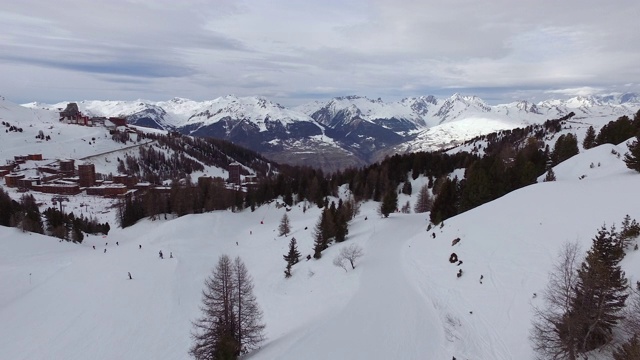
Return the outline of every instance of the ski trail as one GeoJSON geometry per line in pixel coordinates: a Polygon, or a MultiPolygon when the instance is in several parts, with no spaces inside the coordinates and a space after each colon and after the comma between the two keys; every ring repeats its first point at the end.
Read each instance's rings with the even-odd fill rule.
{"type": "MultiPolygon", "coordinates": [[[[304,334],[280,359],[394,359],[402,354],[402,359],[450,359],[451,355],[444,349],[445,339],[444,331],[437,312],[414,288],[407,278],[402,262],[401,250],[407,239],[397,239],[394,226],[384,226],[385,231],[372,233],[368,240],[364,256],[360,264],[356,265],[362,268],[360,287],[345,307],[304,334]]],[[[422,225],[418,222],[409,222],[400,216],[387,219],[374,219],[372,226],[377,222],[398,222],[397,226],[414,227],[416,232],[422,230],[422,225]]],[[[332,261],[323,257],[322,261],[332,261]]],[[[261,358],[259,352],[255,359],[261,358]]]]}

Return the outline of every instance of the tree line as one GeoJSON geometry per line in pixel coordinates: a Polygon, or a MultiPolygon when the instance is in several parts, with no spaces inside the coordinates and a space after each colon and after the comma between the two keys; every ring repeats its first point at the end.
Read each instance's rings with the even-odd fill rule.
{"type": "Polygon", "coordinates": [[[82,215],[78,217],[72,213],[64,213],[54,208],[49,208],[41,213],[38,205],[32,194],[23,194],[18,201],[13,200],[5,190],[0,188],[0,226],[17,227],[24,231],[32,232],[56,237],[65,240],[80,243],[83,241],[85,233],[92,234],[108,234],[110,227],[108,222],[103,223],[99,223],[95,218],[91,219],[87,218],[82,215]]]}
{"type": "Polygon", "coordinates": [[[592,245],[581,262],[577,243],[566,243],[563,248],[555,264],[544,293],[544,306],[535,307],[531,335],[532,347],[541,358],[577,360],[582,355],[610,344],[616,336],[618,330],[629,339],[614,349],[613,355],[616,360],[627,360],[636,359],[640,351],[638,340],[640,333],[640,311],[639,282],[635,291],[629,285],[625,273],[621,270],[620,263],[631,248],[632,244],[640,234],[640,225],[627,214],[622,223],[622,229],[618,232],[614,225],[608,229],[603,225],[592,240],[592,245]],[[630,304],[626,301],[632,296],[630,304]]]}
{"type": "MultiPolygon", "coordinates": [[[[559,131],[570,128],[567,122],[573,115],[569,114],[565,117],[518,129],[501,131],[479,137],[466,143],[473,146],[473,151],[448,154],[444,151],[432,152],[422,152],[391,156],[378,163],[361,168],[350,168],[327,175],[322,170],[301,166],[279,165],[266,172],[259,174],[258,183],[242,192],[226,189],[222,180],[218,180],[213,188],[208,189],[191,183],[187,175],[186,182],[173,189],[170,196],[154,194],[145,195],[140,199],[128,201],[123,205],[136,207],[136,211],[126,211],[129,225],[141,218],[169,212],[181,215],[228,208],[239,209],[256,207],[281,197],[288,206],[301,202],[308,202],[325,209],[328,196],[337,196],[339,187],[347,185],[356,201],[372,200],[381,202],[380,215],[385,216],[398,209],[397,196],[398,191],[410,195],[412,191],[409,177],[415,180],[420,176],[426,177],[434,198],[429,199],[430,220],[434,224],[495,199],[522,187],[535,183],[538,177],[547,172],[547,181],[556,178],[550,168],[579,153],[577,137],[571,133],[560,135],[552,148],[544,145],[544,140],[549,140],[559,131]],[[450,173],[459,168],[466,169],[463,179],[449,177],[450,173]],[[487,141],[481,157],[477,154],[482,147],[480,140],[487,141]]],[[[640,110],[632,120],[624,116],[604,126],[599,133],[595,135],[594,144],[600,144],[605,141],[622,141],[634,136],[640,128],[640,110]]],[[[199,148],[204,144],[219,144],[212,140],[195,139],[182,136],[156,136],[163,145],[188,149],[194,154],[205,154],[210,152],[199,148]]],[[[640,154],[640,146],[631,149],[630,165],[640,154]]],[[[245,161],[252,164],[263,162],[263,158],[250,160],[252,152],[247,151],[245,161]]],[[[403,211],[410,211],[405,204],[403,211]]]]}

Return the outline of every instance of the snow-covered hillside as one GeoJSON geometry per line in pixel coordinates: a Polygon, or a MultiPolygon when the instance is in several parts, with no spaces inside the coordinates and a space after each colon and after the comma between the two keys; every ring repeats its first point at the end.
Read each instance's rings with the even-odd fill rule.
{"type": "MultiPolygon", "coordinates": [[[[55,163],[61,159],[74,159],[76,164],[89,163],[94,164],[96,173],[107,175],[119,173],[118,166],[119,162],[127,157],[136,158],[140,157],[140,148],[153,148],[169,158],[176,152],[170,148],[159,146],[156,142],[147,138],[138,137],[135,131],[148,134],[166,134],[167,131],[129,125],[129,140],[125,143],[114,141],[108,129],[102,126],[90,127],[60,122],[58,112],[44,109],[33,109],[20,106],[4,99],[0,99],[0,120],[6,124],[0,128],[6,131],[0,131],[0,162],[4,164],[9,161],[13,161],[15,156],[25,156],[31,154],[42,154],[43,160],[29,161],[19,167],[28,176],[42,175],[37,168],[41,166],[55,163]],[[37,137],[41,132],[44,137],[50,136],[50,140],[44,140],[37,137]],[[10,125],[22,130],[20,131],[10,131],[10,125]]],[[[223,165],[202,164],[203,169],[194,171],[190,174],[194,182],[201,175],[228,178],[228,172],[223,165]]],[[[238,161],[231,156],[227,156],[228,163],[238,161]]],[[[257,173],[254,169],[246,167],[246,171],[257,173]]],[[[50,196],[45,196],[42,201],[46,203],[50,196]]],[[[197,158],[189,157],[198,162],[197,158]]]]}
{"type": "MultiPolygon", "coordinates": [[[[640,97],[636,94],[625,94],[580,96],[564,100],[552,99],[534,103],[526,100],[492,106],[478,97],[455,94],[447,98],[439,99],[432,96],[411,97],[395,102],[385,102],[381,99],[374,100],[359,96],[338,97],[325,101],[316,101],[289,109],[261,97],[244,97],[226,96],[201,102],[178,98],[162,102],[138,101],[78,101],[80,110],[91,115],[128,117],[130,122],[141,126],[178,131],[184,134],[222,138],[264,154],[277,161],[295,164],[313,163],[329,171],[371,163],[393,154],[420,151],[429,151],[454,146],[479,135],[542,123],[547,120],[560,118],[574,112],[573,121],[593,125],[596,129],[622,115],[634,115],[640,108],[640,97]],[[326,157],[310,157],[310,153],[319,153],[319,148],[326,157]]],[[[58,110],[65,107],[66,103],[52,104],[29,103],[24,105],[31,108],[58,110]]]]}
{"type": "MultiPolygon", "coordinates": [[[[90,236],[80,245],[59,243],[57,239],[23,233],[11,228],[0,228],[0,347],[6,359],[188,359],[191,321],[198,317],[202,285],[221,254],[242,257],[254,279],[256,297],[264,312],[267,340],[249,359],[513,359],[534,359],[527,337],[533,305],[540,305],[543,291],[551,265],[564,241],[579,241],[585,252],[600,225],[619,223],[625,215],[640,219],[640,203],[633,198],[640,183],[640,174],[629,170],[611,150],[624,154],[627,146],[600,145],[558,165],[554,170],[559,181],[534,184],[445,221],[444,225],[427,231],[428,214],[392,214],[385,220],[376,214],[377,203],[364,203],[360,214],[352,221],[347,242],[329,247],[320,260],[303,261],[293,267],[293,277],[285,280],[283,255],[287,251],[289,239],[277,236],[277,228],[284,211],[273,204],[237,213],[221,211],[166,220],[145,220],[127,229],[112,229],[108,236],[90,236]],[[356,243],[365,250],[355,270],[344,271],[331,263],[341,248],[356,243]],[[459,267],[447,261],[454,251],[463,262],[459,267]],[[160,249],[174,258],[158,259],[160,249]],[[460,268],[464,273],[459,279],[456,274],[460,268]],[[454,238],[462,240],[452,247],[454,238]],[[577,174],[588,175],[579,181],[577,174]]],[[[303,204],[297,204],[288,214],[303,257],[312,253],[312,229],[321,211],[316,206],[303,212],[303,204]]],[[[631,252],[622,264],[632,284],[640,277],[640,252],[631,252]]],[[[412,182],[416,190],[427,180],[420,177],[412,182]]],[[[399,204],[416,200],[400,194],[399,204]]],[[[100,216],[113,222],[114,210],[100,216]]]]}

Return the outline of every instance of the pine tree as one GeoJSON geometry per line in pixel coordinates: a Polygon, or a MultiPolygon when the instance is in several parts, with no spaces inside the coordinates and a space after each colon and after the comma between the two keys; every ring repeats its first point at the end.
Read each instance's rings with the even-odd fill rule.
{"type": "Polygon", "coordinates": [[[406,180],[403,185],[402,189],[402,193],[406,195],[411,195],[412,193],[412,186],[410,181],[406,180]]]}
{"type": "Polygon", "coordinates": [[[558,164],[562,162],[579,153],[576,136],[571,133],[565,135],[561,135],[556,142],[552,155],[553,161],[554,159],[554,164],[558,164]]]}
{"type": "Polygon", "coordinates": [[[582,352],[590,351],[607,343],[611,339],[613,330],[621,318],[620,312],[624,307],[627,296],[627,280],[619,265],[624,255],[618,242],[617,235],[612,227],[610,232],[603,226],[593,240],[592,246],[578,271],[578,280],[575,289],[575,296],[571,312],[578,320],[579,325],[578,342],[578,349],[582,352]]]}
{"type": "Polygon", "coordinates": [[[24,213],[24,217],[22,217],[21,225],[21,229],[24,231],[33,232],[41,234],[44,234],[44,230],[40,212],[34,196],[30,194],[23,194],[20,200],[20,203],[22,210],[24,213]]]}
{"type": "Polygon", "coordinates": [[[285,277],[291,277],[291,267],[299,262],[300,253],[297,248],[297,242],[295,238],[296,237],[292,237],[289,244],[289,250],[287,254],[282,256],[287,263],[285,273],[285,277]]]}
{"type": "Polygon", "coordinates": [[[287,236],[290,232],[291,230],[289,218],[286,212],[285,212],[281,220],[279,227],[279,236],[287,236]]]}
{"type": "Polygon", "coordinates": [[[614,360],[635,360],[640,359],[640,340],[637,334],[632,337],[628,341],[621,345],[614,351],[613,356],[614,360]]]}
{"type": "Polygon", "coordinates": [[[596,144],[596,134],[595,129],[591,126],[590,126],[587,131],[585,137],[583,141],[583,147],[584,149],[588,149],[593,148],[596,144]]]}
{"type": "Polygon", "coordinates": [[[434,224],[438,224],[448,218],[456,215],[458,210],[459,195],[459,184],[457,178],[452,179],[445,178],[435,199],[430,214],[430,221],[434,224]]]}
{"type": "Polygon", "coordinates": [[[384,196],[379,208],[379,213],[386,218],[393,212],[397,209],[398,205],[398,197],[396,192],[394,188],[388,190],[384,196]]]}
{"type": "Polygon", "coordinates": [[[6,227],[10,226],[11,220],[13,213],[17,210],[15,205],[8,193],[4,189],[0,188],[0,226],[6,226],[6,227]]]}
{"type": "Polygon", "coordinates": [[[418,193],[418,196],[413,210],[417,213],[422,213],[430,211],[433,204],[433,201],[430,195],[428,185],[423,185],[418,193]]]}
{"type": "Polygon", "coordinates": [[[629,248],[633,240],[640,236],[640,225],[635,219],[631,219],[630,215],[626,214],[621,225],[622,227],[619,236],[620,244],[623,249],[629,248]]]}
{"type": "Polygon", "coordinates": [[[629,153],[626,153],[624,157],[624,161],[629,169],[631,169],[640,172],[640,137],[636,137],[636,139],[629,146],[629,153]]]}
{"type": "Polygon", "coordinates": [[[322,213],[315,226],[314,231],[314,258],[319,259],[321,256],[321,252],[327,248],[331,240],[335,238],[336,234],[336,226],[334,217],[331,209],[325,207],[322,212],[322,213]]]}
{"type": "Polygon", "coordinates": [[[544,181],[545,182],[556,181],[556,177],[554,171],[552,170],[554,169],[550,167],[545,176],[544,181]]]}

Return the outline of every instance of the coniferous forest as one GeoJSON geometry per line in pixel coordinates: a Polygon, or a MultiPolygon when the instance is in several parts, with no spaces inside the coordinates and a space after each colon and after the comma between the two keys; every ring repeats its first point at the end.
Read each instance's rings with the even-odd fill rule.
{"type": "MultiPolygon", "coordinates": [[[[387,193],[410,192],[409,177],[416,179],[420,176],[428,177],[428,185],[435,197],[429,218],[434,224],[495,199],[519,188],[532,184],[552,167],[578,153],[578,144],[583,141],[570,133],[558,137],[553,148],[544,145],[544,141],[553,138],[557,132],[571,127],[567,122],[574,114],[570,114],[560,119],[549,120],[543,124],[488,134],[466,142],[474,147],[474,151],[449,154],[445,151],[435,152],[422,152],[391,156],[382,161],[363,168],[351,168],[331,174],[309,167],[279,165],[268,172],[267,160],[254,153],[219,140],[194,139],[180,136],[169,137],[154,135],[161,143],[174,148],[185,148],[199,156],[209,156],[218,147],[240,155],[247,165],[259,164],[265,171],[258,174],[258,183],[242,192],[229,187],[221,179],[207,182],[192,183],[187,175],[187,182],[174,181],[169,195],[150,192],[138,197],[122,201],[120,215],[121,226],[130,226],[143,217],[171,213],[179,216],[223,209],[239,210],[259,206],[281,197],[288,207],[303,201],[325,209],[331,205],[326,198],[337,195],[339,186],[347,186],[356,201],[382,201],[387,193]],[[449,177],[454,169],[466,169],[463,178],[449,177]],[[486,142],[482,156],[478,155],[482,142],[486,142]],[[180,144],[184,138],[188,146],[180,144]]],[[[640,128],[640,111],[631,120],[626,115],[609,123],[600,130],[594,141],[594,146],[609,143],[617,144],[637,135],[640,128]]],[[[175,161],[176,168],[189,175],[188,163],[175,161]]],[[[385,210],[392,212],[398,209],[385,210]]]]}

